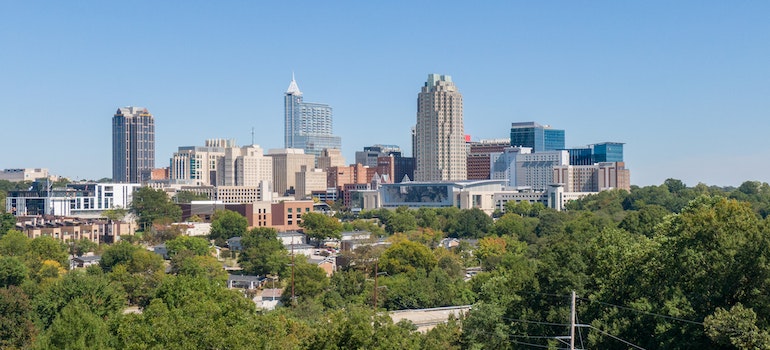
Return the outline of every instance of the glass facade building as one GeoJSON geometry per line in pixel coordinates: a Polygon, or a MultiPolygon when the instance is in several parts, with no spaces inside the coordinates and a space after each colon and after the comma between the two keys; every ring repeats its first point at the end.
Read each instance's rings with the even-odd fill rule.
{"type": "Polygon", "coordinates": [[[285,148],[294,148],[303,149],[306,154],[311,154],[317,157],[321,155],[322,149],[341,149],[341,137],[332,135],[332,108],[325,104],[303,102],[302,93],[298,87],[293,77],[284,97],[285,117],[285,132],[284,136],[285,148]]]}
{"type": "Polygon", "coordinates": [[[623,149],[623,143],[613,142],[604,142],[602,143],[592,144],[585,147],[569,149],[570,165],[592,165],[596,163],[607,162],[624,162],[623,149]]]}
{"type": "Polygon", "coordinates": [[[532,148],[534,152],[557,150],[561,150],[565,149],[565,134],[564,130],[557,129],[553,129],[548,126],[544,126],[534,122],[521,122],[519,123],[512,123],[510,135],[511,141],[510,145],[516,147],[527,147],[532,148]]]}

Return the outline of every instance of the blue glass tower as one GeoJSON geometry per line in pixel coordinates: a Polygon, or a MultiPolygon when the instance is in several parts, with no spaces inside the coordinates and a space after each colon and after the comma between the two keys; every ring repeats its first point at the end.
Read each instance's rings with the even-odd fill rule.
{"type": "Polygon", "coordinates": [[[613,142],[604,142],[602,143],[592,144],[585,147],[569,149],[570,165],[590,165],[602,162],[623,162],[623,143],[613,142]]]}
{"type": "Polygon", "coordinates": [[[534,152],[557,150],[561,150],[565,148],[565,134],[564,130],[557,129],[553,129],[548,126],[544,126],[534,122],[521,122],[517,123],[512,123],[510,135],[511,141],[511,146],[526,147],[532,148],[534,152]]]}
{"type": "Polygon", "coordinates": [[[623,143],[613,142],[605,142],[592,145],[594,161],[597,162],[623,162],[623,143]]]}
{"type": "Polygon", "coordinates": [[[325,104],[303,102],[302,95],[293,77],[284,97],[285,117],[285,148],[296,148],[303,149],[306,154],[312,154],[318,157],[324,148],[335,149],[341,149],[341,137],[332,135],[332,108],[325,104]]]}

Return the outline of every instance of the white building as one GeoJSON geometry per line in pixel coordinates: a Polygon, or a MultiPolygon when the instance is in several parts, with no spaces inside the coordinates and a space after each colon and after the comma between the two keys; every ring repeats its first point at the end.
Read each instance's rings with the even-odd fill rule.
{"type": "Polygon", "coordinates": [[[513,187],[529,187],[536,191],[546,191],[550,184],[554,183],[554,166],[569,165],[569,152],[565,150],[553,151],[545,151],[532,153],[532,148],[524,147],[511,147],[506,149],[501,153],[494,153],[490,154],[490,160],[491,164],[490,171],[490,179],[504,179],[508,181],[508,186],[513,187]]]}
{"type": "Polygon", "coordinates": [[[139,188],[141,184],[107,183],[68,183],[66,188],[46,188],[44,183],[35,183],[32,188],[26,191],[9,191],[6,201],[6,211],[17,216],[25,216],[48,215],[82,218],[94,218],[101,217],[104,210],[118,208],[128,208],[133,198],[133,193],[139,188]]]}

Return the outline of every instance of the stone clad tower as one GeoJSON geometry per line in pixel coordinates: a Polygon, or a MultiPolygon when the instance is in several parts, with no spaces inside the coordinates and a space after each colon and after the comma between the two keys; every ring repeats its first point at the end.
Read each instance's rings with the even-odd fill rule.
{"type": "Polygon", "coordinates": [[[416,160],[415,181],[458,181],[467,179],[467,161],[463,117],[463,105],[462,96],[449,75],[430,74],[427,80],[418,96],[417,121],[415,129],[414,154],[416,160]]]}

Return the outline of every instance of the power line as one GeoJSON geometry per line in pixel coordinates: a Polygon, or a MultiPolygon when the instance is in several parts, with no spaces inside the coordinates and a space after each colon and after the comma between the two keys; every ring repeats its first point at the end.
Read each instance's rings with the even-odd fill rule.
{"type": "Polygon", "coordinates": [[[625,344],[640,350],[647,350],[643,348],[618,337],[608,333],[602,330],[590,325],[586,325],[587,327],[595,330],[601,333],[614,339],[624,343],[625,344]]]}
{"type": "Polygon", "coordinates": [[[628,307],[618,305],[601,301],[584,298],[578,298],[585,301],[586,301],[605,305],[615,307],[622,309],[636,312],[648,315],[653,316],[669,319],[691,324],[703,326],[704,324],[701,322],[694,321],[680,318],[656,313],[639,310],[628,307]]]}
{"type": "Polygon", "coordinates": [[[569,325],[570,324],[562,323],[556,323],[550,322],[536,321],[520,319],[501,317],[502,319],[517,322],[528,323],[544,325],[553,326],[568,327],[569,325]]]}

